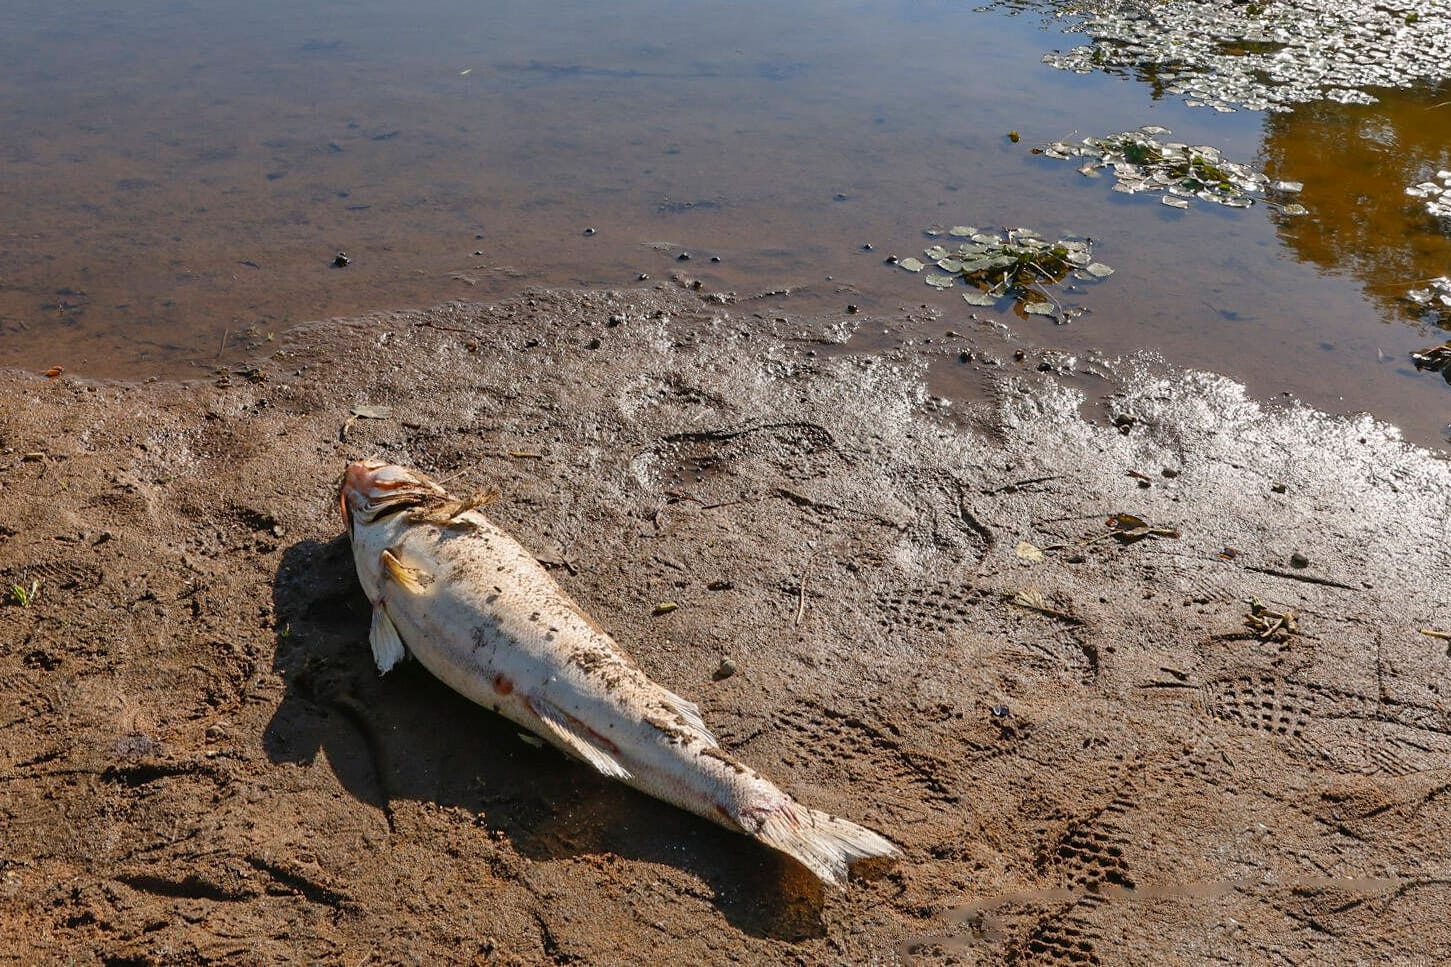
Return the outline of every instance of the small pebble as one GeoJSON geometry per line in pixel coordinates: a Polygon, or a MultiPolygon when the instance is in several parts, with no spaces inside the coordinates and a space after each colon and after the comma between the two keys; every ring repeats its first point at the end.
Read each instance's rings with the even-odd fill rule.
{"type": "Polygon", "coordinates": [[[593,338],[586,344],[586,348],[590,350],[595,350],[601,348],[601,340],[598,338],[593,338]]]}
{"type": "Polygon", "coordinates": [[[859,306],[855,304],[848,304],[845,311],[849,314],[857,314],[860,310],[859,306]]]}
{"type": "Polygon", "coordinates": [[[333,264],[337,267],[346,267],[351,261],[350,257],[344,252],[338,252],[333,261],[333,264]]]}
{"type": "Polygon", "coordinates": [[[991,714],[996,718],[1005,718],[1011,714],[1010,708],[1006,705],[994,705],[991,709],[991,714]]]}
{"type": "Polygon", "coordinates": [[[637,277],[637,281],[644,281],[649,280],[650,276],[646,273],[639,273],[637,277]]]}
{"type": "Polygon", "coordinates": [[[1290,559],[1291,566],[1298,569],[1302,569],[1308,567],[1310,563],[1309,558],[1301,552],[1297,551],[1291,554],[1290,559]]]}
{"type": "Polygon", "coordinates": [[[1272,485],[1272,491],[1276,493],[1282,494],[1287,492],[1287,485],[1283,483],[1276,483],[1272,485]]]}
{"type": "Polygon", "coordinates": [[[720,681],[732,676],[737,673],[737,668],[733,661],[728,657],[722,657],[718,667],[712,675],[713,680],[720,681]]]}
{"type": "Polygon", "coordinates": [[[719,263],[722,261],[720,257],[716,256],[712,256],[710,260],[713,263],[719,263]]]}
{"type": "Polygon", "coordinates": [[[677,261],[688,261],[692,258],[688,252],[681,252],[677,257],[677,261]]]}
{"type": "Polygon", "coordinates": [[[873,251],[874,248],[873,244],[868,242],[869,243],[864,243],[861,247],[863,251],[867,251],[868,252],[873,251]]]}
{"type": "Polygon", "coordinates": [[[626,317],[621,314],[613,314],[608,319],[606,324],[610,327],[616,327],[622,325],[626,322],[626,317]]]}
{"type": "Polygon", "coordinates": [[[583,235],[587,237],[595,235],[597,231],[594,227],[586,227],[583,231],[583,235]]]}

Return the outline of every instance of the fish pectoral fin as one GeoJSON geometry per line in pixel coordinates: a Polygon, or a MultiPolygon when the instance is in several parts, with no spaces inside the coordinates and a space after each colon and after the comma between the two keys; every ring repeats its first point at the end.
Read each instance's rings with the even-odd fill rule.
{"type": "Polygon", "coordinates": [[[528,704],[552,736],[562,745],[607,777],[623,781],[631,778],[631,773],[622,766],[611,754],[600,747],[600,740],[582,723],[545,699],[530,695],[528,704]]]}
{"type": "Polygon", "coordinates": [[[391,550],[385,549],[380,553],[380,570],[385,577],[395,582],[406,591],[412,594],[421,594],[432,580],[427,574],[419,569],[405,566],[391,550]]]}
{"type": "Polygon", "coordinates": [[[385,674],[406,656],[406,649],[397,630],[383,605],[379,603],[374,606],[370,634],[370,642],[372,653],[380,674],[385,674]]]}
{"type": "Polygon", "coordinates": [[[683,727],[710,747],[718,747],[719,743],[704,722],[699,707],[694,703],[668,690],[662,688],[659,700],[667,710],[676,714],[683,720],[683,727]]]}

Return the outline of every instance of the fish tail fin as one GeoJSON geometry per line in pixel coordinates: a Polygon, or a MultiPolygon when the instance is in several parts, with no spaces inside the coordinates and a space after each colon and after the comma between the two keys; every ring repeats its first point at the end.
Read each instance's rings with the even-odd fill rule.
{"type": "Polygon", "coordinates": [[[748,808],[742,818],[743,824],[758,840],[796,859],[824,882],[837,888],[846,888],[849,865],[860,860],[880,857],[893,858],[901,855],[900,849],[884,837],[867,828],[824,812],[808,808],[788,798],[773,806],[748,808]]]}

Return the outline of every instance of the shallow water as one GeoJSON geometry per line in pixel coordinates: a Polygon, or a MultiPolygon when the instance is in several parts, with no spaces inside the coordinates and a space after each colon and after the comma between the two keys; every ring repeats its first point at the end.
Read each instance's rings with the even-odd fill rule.
{"type": "Polygon", "coordinates": [[[308,319],[390,307],[497,298],[531,285],[630,286],[680,273],[743,295],[789,287],[793,292],[730,311],[837,312],[929,304],[944,312],[930,330],[970,327],[969,312],[1010,322],[1029,341],[1118,352],[1150,347],[1178,364],[1222,370],[1265,397],[1286,391],[1332,411],[1366,409],[1401,426],[1411,440],[1436,444],[1451,414],[1451,391],[1437,375],[1414,373],[1406,353],[1444,339],[1397,301],[1405,283],[1451,271],[1451,239],[1402,189],[1450,162],[1451,93],[1383,91],[1380,105],[1316,104],[1278,115],[1191,109],[1144,81],[1055,71],[1040,56],[1076,43],[1033,16],[975,11],[965,3],[653,2],[478,5],[454,0],[296,4],[260,0],[245,11],[182,0],[18,2],[0,12],[0,120],[7,135],[0,143],[0,364],[110,376],[197,374],[266,346],[267,334],[308,319]],[[976,309],[882,263],[884,254],[918,254],[929,223],[1030,226],[1048,235],[1088,235],[1118,274],[1081,295],[1090,312],[1067,327],[976,309]],[[1173,211],[1028,152],[1035,144],[1153,124],[1304,184],[1309,217],[1284,219],[1266,209],[1173,211]]]}

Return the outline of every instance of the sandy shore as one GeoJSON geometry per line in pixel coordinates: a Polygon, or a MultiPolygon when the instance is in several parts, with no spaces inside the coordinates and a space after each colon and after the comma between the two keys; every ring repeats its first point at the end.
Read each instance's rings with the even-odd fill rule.
{"type": "Polygon", "coordinates": [[[9,592],[0,620],[0,959],[116,963],[870,963],[1427,962],[1451,958],[1448,644],[1420,629],[1451,630],[1451,465],[1374,423],[1255,403],[1221,377],[1024,353],[986,330],[874,357],[851,352],[836,320],[763,321],[748,308],[667,289],[620,293],[539,292],[498,306],[458,306],[321,323],[293,331],[257,370],[203,383],[118,384],[0,374],[0,574],[9,592]],[[698,703],[723,743],[804,801],[885,831],[907,858],[828,894],[789,860],[521,741],[510,724],[457,698],[411,663],[379,679],[366,648],[368,614],[338,522],[333,489],[345,460],[376,453],[503,497],[490,513],[534,551],[657,680],[698,703]],[[982,397],[948,402],[928,392],[944,366],[975,371],[982,397]]]}

